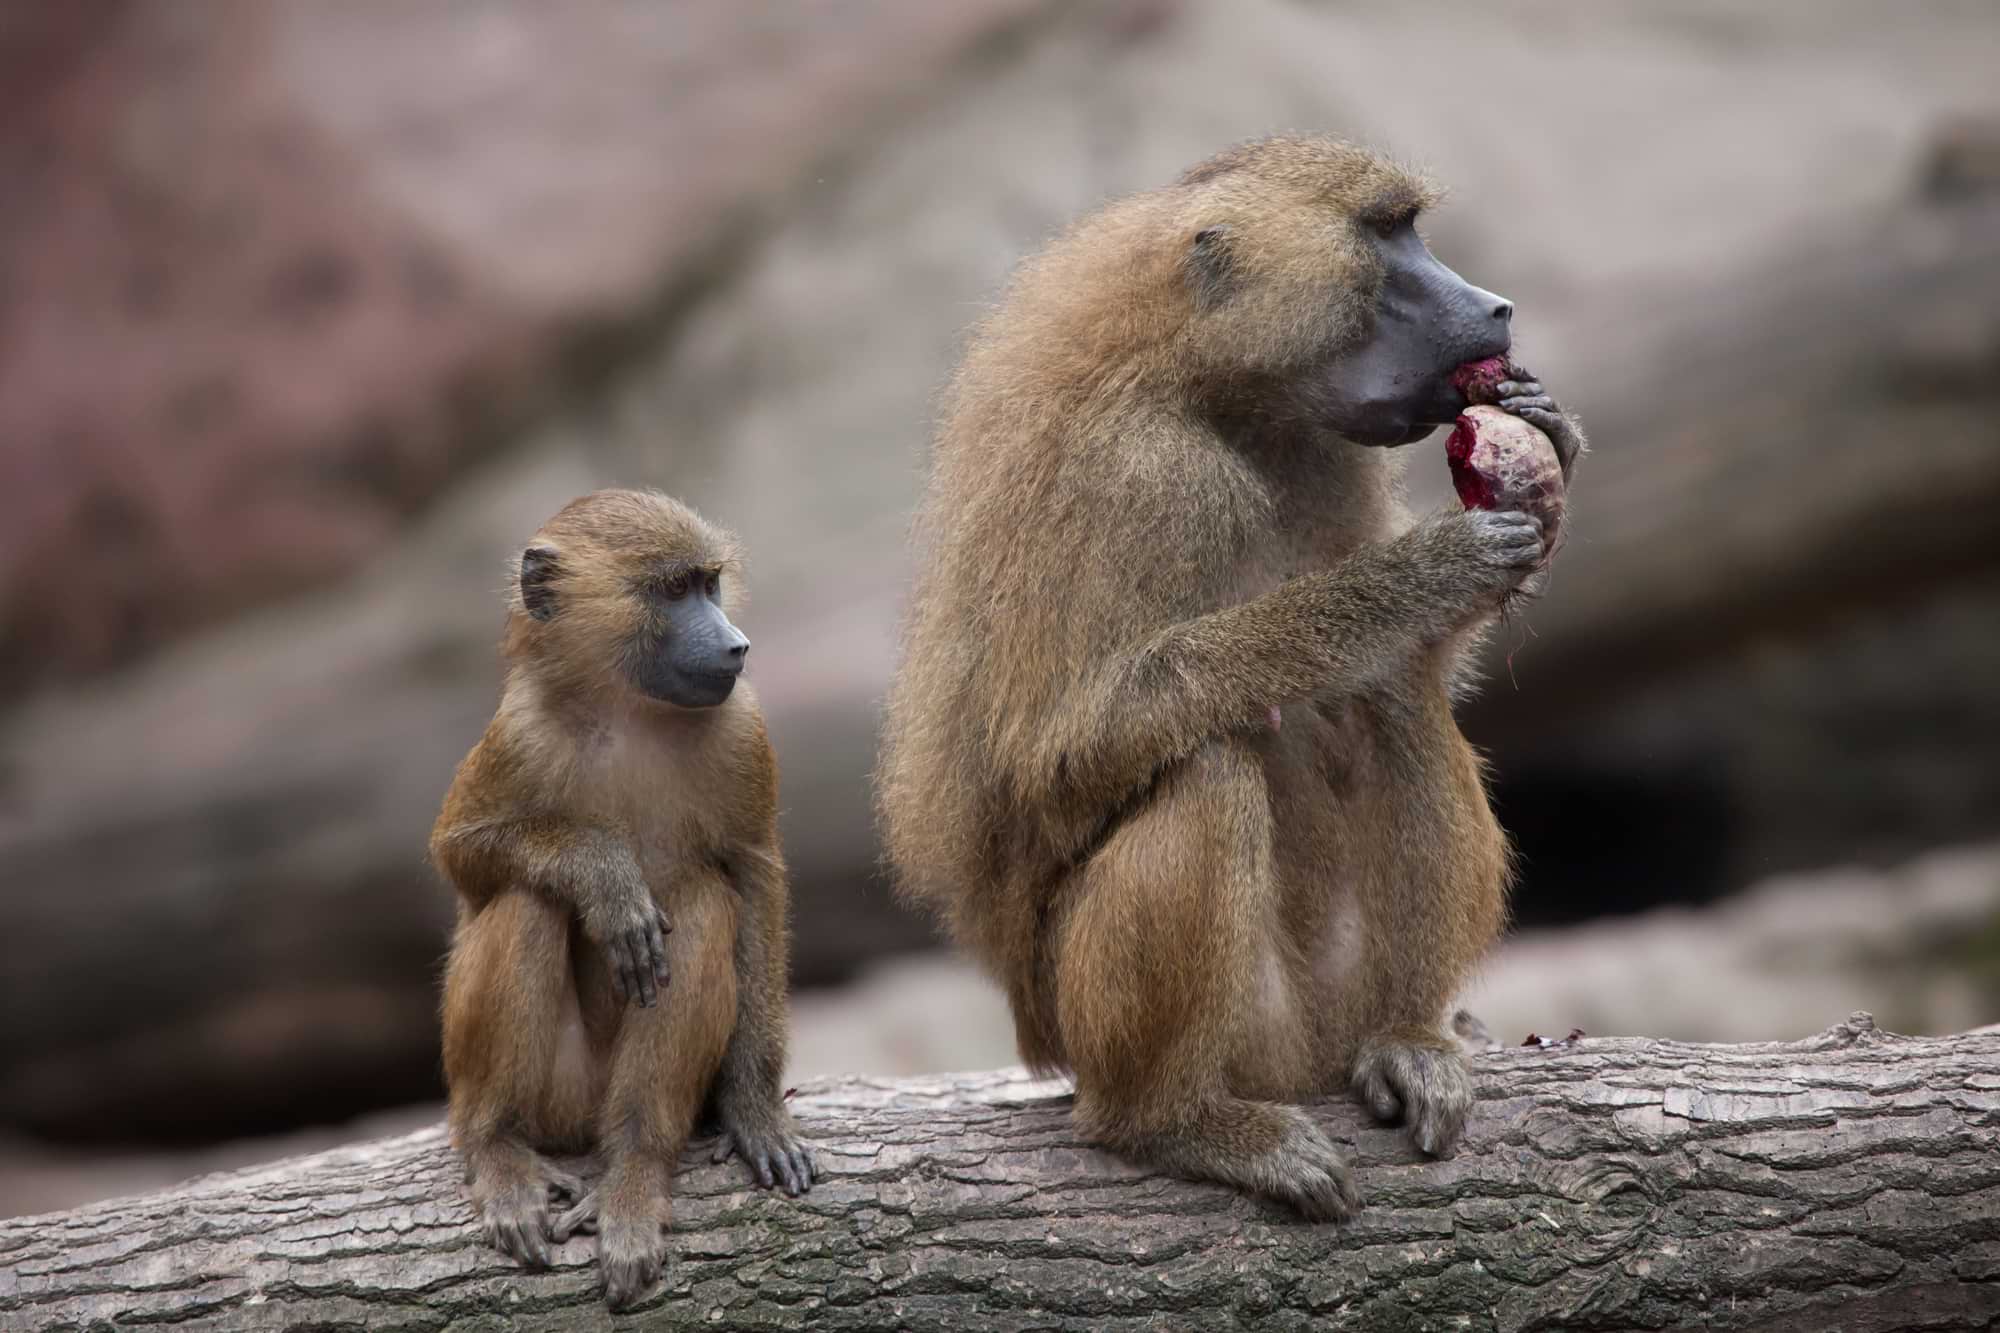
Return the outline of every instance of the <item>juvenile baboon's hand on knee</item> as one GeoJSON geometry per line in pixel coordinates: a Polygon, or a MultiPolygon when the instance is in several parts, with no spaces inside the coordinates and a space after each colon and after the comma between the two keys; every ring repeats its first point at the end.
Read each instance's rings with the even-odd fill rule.
{"type": "Polygon", "coordinates": [[[796,1196],[809,1190],[818,1172],[813,1156],[796,1135],[796,1128],[789,1115],[780,1110],[776,1115],[740,1115],[725,1107],[722,1113],[722,1130],[711,1160],[719,1163],[739,1154],[759,1185],[764,1188],[782,1187],[787,1195],[796,1196]]]}
{"type": "Polygon", "coordinates": [[[644,886],[592,905],[581,915],[586,934],[605,952],[620,1001],[637,1003],[641,1007],[652,1007],[669,979],[664,936],[673,929],[644,886]]]}
{"type": "Polygon", "coordinates": [[[1448,1155],[1460,1137],[1473,1101],[1470,1077],[1462,1055],[1439,1042],[1385,1037],[1368,1041],[1354,1062],[1351,1083],[1354,1093],[1378,1120],[1407,1124],[1415,1147],[1430,1156],[1448,1155]]]}

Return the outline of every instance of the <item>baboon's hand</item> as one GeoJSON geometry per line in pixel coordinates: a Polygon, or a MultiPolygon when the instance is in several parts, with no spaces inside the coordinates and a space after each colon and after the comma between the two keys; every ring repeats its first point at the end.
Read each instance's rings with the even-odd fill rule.
{"type": "Polygon", "coordinates": [[[1413,543],[1409,555],[1419,579],[1434,590],[1445,612],[1444,623],[1431,627],[1440,632],[1455,629],[1467,617],[1491,610],[1503,595],[1520,586],[1543,560],[1546,547],[1538,520],[1521,511],[1464,510],[1439,515],[1409,534],[1413,543]]]}
{"type": "Polygon", "coordinates": [[[1569,480],[1575,458],[1588,447],[1580,425],[1561,408],[1529,371],[1519,366],[1510,366],[1511,378],[1497,385],[1498,406],[1541,430],[1550,440],[1557,453],[1565,483],[1569,480]]]}
{"type": "Polygon", "coordinates": [[[723,1126],[711,1160],[719,1163],[739,1154],[761,1188],[780,1186],[793,1197],[809,1190],[817,1175],[817,1165],[812,1155],[798,1139],[790,1116],[781,1110],[774,1116],[738,1116],[725,1107],[722,1112],[723,1126]]]}
{"type": "Polygon", "coordinates": [[[652,1007],[669,979],[664,937],[673,928],[643,886],[600,904],[582,914],[585,931],[605,953],[620,1001],[637,1003],[641,1007],[652,1007]]]}

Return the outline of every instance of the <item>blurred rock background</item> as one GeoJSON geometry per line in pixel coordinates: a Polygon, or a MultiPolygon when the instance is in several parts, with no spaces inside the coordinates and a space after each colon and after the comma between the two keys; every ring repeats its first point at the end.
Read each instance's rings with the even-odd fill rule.
{"type": "MultiPolygon", "coordinates": [[[[797,883],[797,1072],[975,1067],[1012,1058],[999,1000],[892,902],[878,873],[867,784],[932,402],[963,331],[1024,251],[1097,200],[1157,183],[1229,141],[1283,128],[1331,130],[1395,151],[1452,186],[1428,232],[1445,261],[1518,303],[1519,353],[1592,428],[1571,542],[1550,595],[1496,635],[1490,684],[1463,721],[1494,758],[1498,803],[1525,856],[1516,935],[1469,998],[1501,1039],[1571,1028],[1724,1038],[1797,1035],[1868,1007],[1890,1028],[1947,1030],[2000,1020],[2000,88],[2000,15],[1985,0],[1401,3],[975,0],[393,3],[389,0],[6,0],[0,9],[0,1214],[50,1208],[435,1114],[434,986],[451,904],[422,863],[423,839],[451,770],[492,709],[506,557],[564,499],[604,483],[658,484],[739,530],[751,551],[753,670],[784,765],[785,836],[797,883]]],[[[1443,495],[1442,448],[1409,450],[1413,490],[1443,495]]]]}

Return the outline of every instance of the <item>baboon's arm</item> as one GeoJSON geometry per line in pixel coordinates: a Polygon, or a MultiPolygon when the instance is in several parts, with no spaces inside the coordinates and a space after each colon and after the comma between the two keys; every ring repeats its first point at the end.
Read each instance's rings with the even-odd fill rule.
{"type": "Polygon", "coordinates": [[[587,828],[559,815],[498,815],[438,827],[430,845],[431,859],[475,909],[507,889],[527,888],[553,896],[581,910],[589,899],[626,890],[646,891],[642,874],[625,840],[609,831],[587,828]]]}
{"type": "Polygon", "coordinates": [[[785,1104],[782,1083],[787,1047],[787,961],[785,868],[775,846],[742,848],[728,857],[724,872],[740,900],[734,952],[738,987],[736,1023],[716,1079],[715,1102],[723,1133],[718,1153],[739,1153],[762,1185],[778,1184],[795,1194],[811,1186],[815,1168],[809,1153],[799,1141],[785,1104]]]}
{"type": "Polygon", "coordinates": [[[1501,590],[1518,581],[1521,567],[1541,558],[1539,532],[1525,515],[1454,511],[1433,517],[1388,542],[1364,547],[1330,569],[1296,577],[1261,597],[1171,625],[1131,651],[1108,660],[1065,695],[1032,754],[1027,792],[1055,792],[1093,805],[1117,800],[1150,779],[1162,765],[1186,756],[1214,735],[1264,726],[1271,706],[1307,697],[1359,693],[1406,666],[1410,655],[1491,612],[1501,590]]]}
{"type": "Polygon", "coordinates": [[[431,858],[475,911],[509,888],[543,893],[573,908],[589,937],[606,951],[620,996],[650,1007],[665,976],[664,932],[670,928],[651,895],[642,872],[625,838],[613,831],[582,826],[560,816],[522,814],[476,819],[440,825],[431,839],[431,858]]]}
{"type": "Polygon", "coordinates": [[[786,1047],[786,1016],[783,1002],[787,981],[785,868],[775,849],[747,848],[730,856],[726,872],[740,899],[735,955],[739,982],[738,1023],[720,1072],[719,1098],[726,1101],[738,1098],[778,1106],[786,1047]]]}

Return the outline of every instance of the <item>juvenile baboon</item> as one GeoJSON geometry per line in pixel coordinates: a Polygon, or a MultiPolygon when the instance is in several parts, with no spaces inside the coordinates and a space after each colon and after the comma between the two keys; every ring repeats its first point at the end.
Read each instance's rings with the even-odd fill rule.
{"type": "Polygon", "coordinates": [[[679,502],[659,494],[609,489],[572,501],[538,532],[519,562],[505,640],[510,670],[494,720],[459,768],[430,840],[431,858],[459,892],[459,918],[443,992],[443,1038],[452,1130],[488,1240],[530,1267],[549,1263],[549,1243],[595,1228],[609,1304],[627,1306],[655,1280],[663,1262],[671,1170],[703,1109],[720,1123],[717,1160],[739,1151],[761,1184],[809,1189],[815,1169],[781,1100],[786,1043],[787,883],[775,832],[777,770],[753,693],[738,680],[749,643],[726,616],[738,564],[732,541],[679,502]],[[538,1153],[597,1150],[606,1157],[606,1176],[590,1194],[538,1153]],[[552,1214],[551,1191],[569,1195],[572,1207],[552,1214]]]}
{"type": "MultiPolygon", "coordinates": [[[[1414,523],[1403,506],[1399,462],[1385,447],[1419,440],[1463,409],[1448,372],[1510,348],[1511,306],[1440,265],[1412,225],[1431,191],[1395,164],[1337,141],[1286,137],[1240,146],[1194,168],[1171,186],[1106,206],[1021,267],[1002,306],[979,329],[952,384],[917,531],[921,567],[889,706],[879,794],[890,854],[906,894],[938,911],[952,933],[1005,987],[1026,1061],[1075,1073],[1077,1121],[1097,1141],[1177,1173],[1223,1180],[1329,1219],[1359,1206],[1343,1158],[1293,1101],[1349,1085],[1379,1117],[1404,1119],[1422,1151],[1445,1153],[1458,1137],[1471,1100],[1469,1075],[1442,1027],[1448,1002],[1502,925],[1510,855],[1483,792],[1481,765],[1450,713],[1456,662],[1471,637],[1542,557],[1542,533],[1526,514],[1450,511],[1414,523]]],[[[1539,386],[1517,369],[1502,404],[1552,435],[1567,474],[1582,437],[1539,386]]]]}

